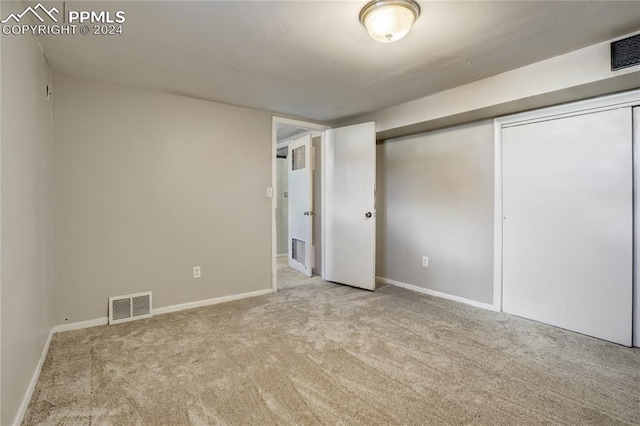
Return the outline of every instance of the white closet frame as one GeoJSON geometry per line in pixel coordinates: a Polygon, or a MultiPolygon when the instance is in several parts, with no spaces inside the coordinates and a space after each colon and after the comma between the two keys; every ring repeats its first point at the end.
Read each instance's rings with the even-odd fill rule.
{"type": "MultiPolygon", "coordinates": [[[[635,107],[640,106],[640,89],[621,93],[515,114],[494,119],[494,289],[493,306],[495,311],[502,312],[503,268],[503,224],[502,137],[502,129],[517,125],[532,123],[595,112],[627,107],[635,107]]],[[[640,156],[638,152],[640,125],[637,121],[639,114],[634,114],[633,156],[634,178],[633,186],[634,190],[634,256],[633,269],[635,302],[633,315],[634,323],[634,346],[640,346],[640,301],[638,295],[640,288],[638,273],[638,265],[640,265],[640,196],[637,192],[640,188],[640,156]]]]}

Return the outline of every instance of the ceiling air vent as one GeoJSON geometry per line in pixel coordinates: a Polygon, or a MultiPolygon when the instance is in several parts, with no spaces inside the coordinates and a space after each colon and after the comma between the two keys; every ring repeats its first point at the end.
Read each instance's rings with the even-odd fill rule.
{"type": "Polygon", "coordinates": [[[640,34],[620,40],[611,43],[611,70],[614,71],[634,66],[640,64],[640,34]]]}
{"type": "Polygon", "coordinates": [[[143,292],[134,294],[109,297],[109,324],[113,324],[151,317],[152,315],[152,292],[143,292]]]}

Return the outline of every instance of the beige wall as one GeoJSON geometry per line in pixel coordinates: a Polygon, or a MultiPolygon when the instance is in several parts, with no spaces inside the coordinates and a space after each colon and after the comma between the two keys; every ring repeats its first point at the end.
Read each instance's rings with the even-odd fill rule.
{"type": "Polygon", "coordinates": [[[54,314],[56,324],[87,320],[107,316],[108,296],[153,290],[154,308],[271,288],[271,199],[266,197],[266,187],[271,186],[271,113],[55,74],[56,99],[54,113],[54,229],[55,277],[54,314]],[[202,267],[202,279],[192,279],[192,268],[195,264],[202,267]]]}
{"type": "Polygon", "coordinates": [[[378,178],[377,251],[376,274],[382,277],[489,304],[493,302],[493,128],[491,121],[486,121],[388,141],[377,146],[378,178]],[[422,267],[422,256],[429,256],[429,268],[422,267]]]}
{"type": "MultiPolygon", "coordinates": [[[[52,104],[46,98],[46,87],[51,78],[48,66],[33,36],[3,36],[1,40],[2,68],[1,82],[2,102],[0,163],[1,177],[1,260],[0,264],[1,278],[1,369],[1,424],[7,425],[13,422],[37,365],[52,325],[52,192],[51,188],[52,174],[51,116],[52,104]]],[[[12,12],[21,12],[24,8],[20,3],[2,1],[0,16],[5,16],[12,12]]]]}

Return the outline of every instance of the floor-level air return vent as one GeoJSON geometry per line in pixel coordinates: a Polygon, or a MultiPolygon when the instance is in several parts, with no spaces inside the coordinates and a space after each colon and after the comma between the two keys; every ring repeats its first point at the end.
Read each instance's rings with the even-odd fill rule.
{"type": "Polygon", "coordinates": [[[109,300],[109,324],[113,324],[151,317],[152,315],[152,292],[143,292],[134,294],[110,297],[109,300]]]}
{"type": "Polygon", "coordinates": [[[640,65],[640,34],[620,40],[611,43],[611,67],[612,71],[634,66],[640,65]]]}

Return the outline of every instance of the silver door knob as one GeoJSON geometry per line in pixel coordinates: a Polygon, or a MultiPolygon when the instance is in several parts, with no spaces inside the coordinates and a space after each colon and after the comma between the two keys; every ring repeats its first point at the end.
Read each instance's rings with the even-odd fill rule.
{"type": "Polygon", "coordinates": [[[365,215],[365,218],[368,219],[372,217],[372,213],[371,212],[367,212],[365,215]]]}

